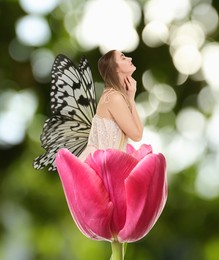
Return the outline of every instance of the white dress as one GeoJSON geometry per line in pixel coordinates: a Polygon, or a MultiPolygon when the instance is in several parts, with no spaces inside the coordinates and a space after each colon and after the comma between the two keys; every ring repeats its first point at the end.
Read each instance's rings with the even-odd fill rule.
{"type": "Polygon", "coordinates": [[[96,114],[93,118],[92,122],[92,126],[90,132],[88,140],[88,145],[79,157],[80,160],[83,161],[86,159],[89,154],[94,152],[95,150],[100,149],[104,150],[108,148],[112,148],[121,150],[125,150],[125,147],[127,143],[127,138],[114,120],[101,117],[96,114]]]}

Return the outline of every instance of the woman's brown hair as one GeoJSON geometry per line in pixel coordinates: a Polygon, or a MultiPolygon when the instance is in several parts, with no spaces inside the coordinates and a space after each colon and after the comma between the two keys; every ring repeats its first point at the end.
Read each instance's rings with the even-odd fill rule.
{"type": "Polygon", "coordinates": [[[112,88],[126,95],[124,88],[121,83],[118,74],[116,70],[117,66],[117,65],[115,61],[115,50],[111,50],[101,57],[98,62],[98,66],[99,72],[105,83],[105,87],[108,88],[106,87],[112,88]]]}
{"type": "Polygon", "coordinates": [[[130,109],[131,109],[131,105],[124,87],[121,82],[119,78],[117,70],[116,71],[117,65],[115,59],[115,54],[116,50],[111,50],[101,57],[98,61],[98,68],[99,72],[105,83],[105,88],[112,88],[117,91],[121,93],[126,101],[129,108],[130,109]]]}

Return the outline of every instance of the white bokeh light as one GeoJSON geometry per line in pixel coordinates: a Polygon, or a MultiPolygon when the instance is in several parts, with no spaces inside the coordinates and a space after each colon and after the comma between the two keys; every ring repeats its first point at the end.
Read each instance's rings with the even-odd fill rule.
{"type": "MultiPolygon", "coordinates": [[[[81,22],[78,26],[76,30],[76,36],[82,46],[87,49],[91,49],[99,46],[101,51],[105,52],[111,49],[115,49],[122,50],[128,52],[132,51],[137,48],[139,38],[135,28],[136,19],[134,19],[133,10],[137,10],[131,8],[127,2],[123,0],[114,0],[110,1],[106,0],[92,0],[87,3],[85,9],[83,18],[81,22]]],[[[140,7],[138,14],[140,17],[140,7]]]]}
{"type": "Polygon", "coordinates": [[[158,21],[152,21],[147,24],[143,30],[142,34],[142,38],[145,44],[149,46],[150,47],[158,47],[167,42],[169,36],[169,32],[168,28],[165,24],[158,21]]]}
{"type": "Polygon", "coordinates": [[[188,139],[193,140],[198,140],[203,138],[205,130],[206,124],[206,120],[203,114],[196,109],[189,107],[191,108],[186,108],[181,110],[178,114],[176,120],[176,125],[177,129],[181,134],[183,136],[188,139]]]}
{"type": "Polygon", "coordinates": [[[59,4],[60,0],[19,0],[21,6],[23,10],[27,12],[27,13],[36,14],[44,15],[49,13],[59,4]]]}
{"type": "Polygon", "coordinates": [[[52,70],[52,65],[54,61],[54,56],[52,52],[48,49],[42,48],[32,53],[31,58],[31,63],[33,74],[36,80],[43,83],[44,82],[48,82],[50,78],[51,68],[52,70]]]}
{"type": "Polygon", "coordinates": [[[173,50],[175,50],[185,45],[193,45],[199,48],[204,44],[205,40],[205,34],[202,27],[198,23],[194,22],[187,22],[179,26],[172,26],[170,32],[170,45],[173,50]]]}
{"type": "Polygon", "coordinates": [[[176,103],[177,97],[176,99],[176,94],[172,87],[166,84],[155,84],[149,95],[149,100],[151,104],[154,104],[154,106],[158,112],[166,113],[172,110],[174,107],[176,103]]]}
{"type": "Polygon", "coordinates": [[[166,24],[169,24],[175,20],[179,20],[185,18],[188,14],[191,8],[190,0],[164,0],[166,1],[160,0],[151,0],[147,1],[144,7],[144,11],[145,23],[149,21],[159,21],[166,24]]]}
{"type": "Polygon", "coordinates": [[[192,13],[192,20],[199,22],[206,34],[210,34],[214,32],[218,27],[218,14],[214,7],[211,4],[207,3],[201,3],[199,4],[193,8],[192,13]]]}
{"type": "Polygon", "coordinates": [[[202,65],[202,69],[205,79],[211,88],[218,91],[219,89],[219,75],[218,71],[219,65],[219,44],[215,42],[216,43],[212,43],[206,44],[202,50],[202,55],[203,59],[202,65]]]}
{"type": "Polygon", "coordinates": [[[18,38],[23,44],[31,46],[40,46],[47,43],[50,39],[51,35],[50,29],[48,23],[46,19],[40,16],[32,15],[28,15],[19,19],[16,24],[16,34],[18,38]]]}
{"type": "Polygon", "coordinates": [[[211,89],[207,86],[203,88],[202,89],[198,95],[198,106],[203,113],[208,114],[212,114],[214,108],[217,102],[216,98],[211,89]]]}
{"type": "Polygon", "coordinates": [[[207,140],[209,144],[210,149],[213,150],[218,151],[219,149],[219,105],[217,105],[213,111],[211,116],[208,121],[207,132],[207,140]]]}
{"type": "Polygon", "coordinates": [[[36,97],[32,91],[26,90],[18,92],[13,91],[9,90],[2,93],[0,97],[0,101],[3,108],[0,114],[0,146],[6,146],[14,145],[18,144],[23,141],[25,134],[26,129],[35,112],[37,105],[37,101],[36,97]]]}
{"type": "Polygon", "coordinates": [[[200,52],[200,48],[201,48],[205,41],[205,34],[202,27],[196,22],[187,22],[179,26],[172,26],[170,32],[170,36],[169,40],[170,44],[170,52],[172,56],[174,64],[176,68],[181,74],[188,75],[193,75],[200,71],[202,63],[202,56],[200,52]]]}
{"type": "Polygon", "coordinates": [[[182,171],[196,163],[202,158],[206,148],[206,144],[205,140],[201,139],[202,140],[191,140],[186,138],[179,134],[175,133],[175,135],[173,132],[171,140],[164,151],[168,164],[168,172],[173,174],[174,173],[178,173],[182,171]]]}
{"type": "Polygon", "coordinates": [[[210,154],[205,156],[205,159],[200,162],[198,169],[198,173],[195,184],[196,190],[200,196],[206,199],[213,199],[219,196],[219,154],[217,153],[215,154],[210,154]]]}
{"type": "Polygon", "coordinates": [[[140,116],[142,120],[142,122],[146,120],[147,118],[148,117],[152,115],[157,112],[157,108],[158,102],[157,105],[152,104],[148,99],[148,93],[146,92],[141,92],[136,98],[137,104],[137,108],[140,116]]]}
{"type": "Polygon", "coordinates": [[[157,82],[151,70],[148,70],[144,72],[142,76],[142,80],[143,86],[145,89],[145,90],[150,91],[152,90],[154,86],[157,82]]]}
{"type": "Polygon", "coordinates": [[[193,45],[186,45],[182,46],[175,51],[173,55],[173,61],[175,66],[179,72],[186,75],[190,75],[196,73],[201,67],[202,57],[200,51],[193,45]]]}

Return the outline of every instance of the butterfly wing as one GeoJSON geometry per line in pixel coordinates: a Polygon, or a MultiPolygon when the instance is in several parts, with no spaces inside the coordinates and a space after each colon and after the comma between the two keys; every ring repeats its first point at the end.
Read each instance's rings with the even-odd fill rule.
{"type": "Polygon", "coordinates": [[[86,147],[93,117],[96,110],[96,98],[94,85],[90,67],[86,58],[82,57],[79,64],[78,69],[72,62],[72,61],[65,56],[61,54],[56,57],[53,65],[51,74],[52,76],[50,98],[51,96],[51,108],[53,116],[46,121],[40,138],[42,147],[47,151],[44,154],[36,158],[33,165],[37,169],[41,169],[50,164],[49,170],[56,170],[55,161],[55,157],[58,150],[64,147],[68,149],[78,157],[86,147]]]}
{"type": "Polygon", "coordinates": [[[49,166],[48,170],[52,170],[52,171],[56,170],[55,162],[54,162],[56,154],[58,150],[64,147],[68,148],[73,154],[79,155],[86,147],[89,129],[88,125],[74,121],[70,118],[59,116],[53,116],[46,121],[44,125],[42,134],[41,139],[42,147],[47,151],[42,155],[41,155],[35,159],[34,164],[34,168],[39,169],[43,169],[45,166],[49,166]]]}

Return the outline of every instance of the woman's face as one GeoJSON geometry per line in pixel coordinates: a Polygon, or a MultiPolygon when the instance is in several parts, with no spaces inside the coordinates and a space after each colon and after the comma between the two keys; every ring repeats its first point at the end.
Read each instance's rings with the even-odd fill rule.
{"type": "Polygon", "coordinates": [[[127,75],[132,75],[132,74],[136,69],[137,68],[133,65],[132,60],[132,58],[128,57],[125,56],[122,52],[116,51],[115,52],[115,61],[117,65],[117,69],[118,73],[121,73],[127,75]]]}

